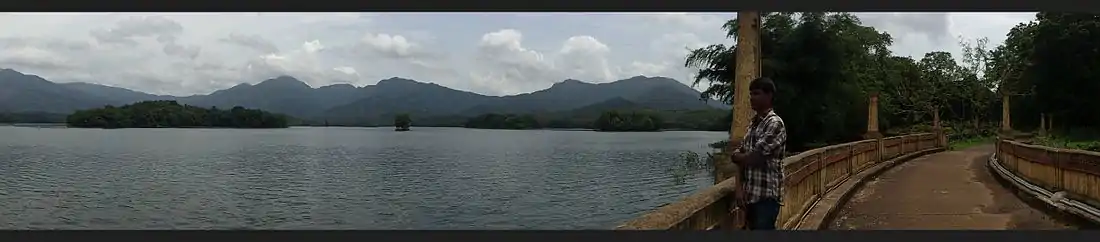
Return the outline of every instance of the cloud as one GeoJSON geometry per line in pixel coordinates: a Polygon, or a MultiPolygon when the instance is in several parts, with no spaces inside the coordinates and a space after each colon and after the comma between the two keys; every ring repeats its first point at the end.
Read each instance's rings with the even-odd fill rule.
{"type": "Polygon", "coordinates": [[[362,38],[362,43],[369,49],[388,56],[398,58],[409,57],[413,55],[414,44],[410,43],[405,37],[399,35],[377,34],[375,35],[367,35],[362,38]]]}
{"type": "Polygon", "coordinates": [[[183,32],[183,28],[179,23],[161,16],[144,16],[142,17],[131,17],[121,21],[117,22],[113,28],[99,29],[94,30],[90,33],[95,39],[101,43],[124,44],[138,44],[132,39],[136,37],[155,37],[158,41],[162,43],[175,41],[175,36],[183,32]]]}
{"type": "MultiPolygon", "coordinates": [[[[316,87],[340,82],[364,86],[395,75],[486,94],[506,95],[539,90],[568,78],[594,82],[606,82],[638,75],[671,77],[690,84],[692,70],[682,66],[686,50],[719,43],[732,44],[720,27],[735,13],[581,13],[449,14],[375,13],[157,13],[0,13],[0,23],[21,23],[0,28],[0,68],[12,68],[60,82],[83,81],[122,87],[153,93],[180,95],[203,94],[245,82],[255,83],[280,75],[292,75],[316,87]]],[[[1033,18],[1034,13],[857,13],[864,23],[891,34],[896,39],[892,50],[899,55],[921,56],[928,51],[944,50],[959,55],[958,36],[966,38],[989,37],[993,46],[1001,42],[1010,27],[1033,18]]]]}
{"type": "Polygon", "coordinates": [[[656,22],[659,24],[672,27],[687,28],[692,31],[702,31],[718,29],[736,14],[699,14],[679,12],[677,13],[662,13],[642,14],[641,16],[656,22]]]}
{"type": "Polygon", "coordinates": [[[559,52],[560,56],[559,65],[569,78],[589,80],[603,82],[614,80],[618,76],[612,70],[610,64],[608,63],[607,56],[611,51],[607,45],[590,36],[574,36],[567,39],[559,52]]]}
{"type": "Polygon", "coordinates": [[[137,45],[141,44],[134,38],[149,37],[153,37],[159,43],[163,45],[162,52],[170,56],[182,57],[194,60],[199,54],[201,48],[193,46],[185,46],[177,43],[177,36],[183,33],[184,28],[177,22],[162,16],[142,16],[140,17],[131,17],[118,22],[111,28],[93,30],[89,33],[95,40],[102,44],[131,45],[137,45]]]}
{"type": "Polygon", "coordinates": [[[220,40],[223,42],[251,49],[263,54],[276,53],[280,53],[279,48],[269,41],[258,35],[249,35],[233,33],[227,37],[220,40]]]}

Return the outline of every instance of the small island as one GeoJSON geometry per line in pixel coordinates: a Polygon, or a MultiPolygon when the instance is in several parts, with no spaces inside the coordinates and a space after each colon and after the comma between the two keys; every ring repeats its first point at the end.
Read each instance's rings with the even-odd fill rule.
{"type": "Polygon", "coordinates": [[[111,106],[95,109],[77,111],[66,118],[67,126],[81,128],[193,128],[212,127],[237,128],[288,128],[288,118],[284,115],[253,109],[249,109],[238,106],[228,110],[222,110],[215,107],[208,109],[187,105],[181,105],[175,101],[161,100],[163,101],[145,101],[118,107],[111,106]]]}
{"type": "Polygon", "coordinates": [[[661,130],[663,122],[659,115],[647,112],[639,112],[621,113],[617,111],[610,111],[602,114],[596,121],[594,125],[596,131],[611,132],[652,132],[661,130]]]}
{"type": "Polygon", "coordinates": [[[409,114],[400,114],[395,116],[394,121],[395,131],[410,131],[411,124],[412,122],[411,118],[409,114]]]}
{"type": "Polygon", "coordinates": [[[539,129],[543,127],[533,115],[498,114],[494,113],[489,113],[468,119],[464,127],[468,128],[487,129],[512,129],[516,130],[535,129],[539,129]]]}

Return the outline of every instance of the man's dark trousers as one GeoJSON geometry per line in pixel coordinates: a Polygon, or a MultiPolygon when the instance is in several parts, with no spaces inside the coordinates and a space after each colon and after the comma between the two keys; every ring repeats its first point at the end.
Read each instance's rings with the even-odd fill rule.
{"type": "Polygon", "coordinates": [[[763,198],[755,202],[746,205],[745,224],[751,230],[776,230],[776,222],[780,209],[780,205],[776,198],[763,198]]]}

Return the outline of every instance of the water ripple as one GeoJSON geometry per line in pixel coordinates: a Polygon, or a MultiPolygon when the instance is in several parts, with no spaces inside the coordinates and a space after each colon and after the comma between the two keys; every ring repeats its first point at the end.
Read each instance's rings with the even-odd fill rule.
{"type": "Polygon", "coordinates": [[[384,129],[344,128],[296,128],[276,130],[131,129],[121,130],[0,128],[0,228],[9,229],[596,229],[609,228],[654,208],[676,200],[711,183],[706,171],[696,171],[678,183],[670,170],[678,166],[681,151],[707,152],[706,144],[725,136],[721,132],[620,133],[476,130],[441,128],[425,128],[399,133],[384,129]]]}

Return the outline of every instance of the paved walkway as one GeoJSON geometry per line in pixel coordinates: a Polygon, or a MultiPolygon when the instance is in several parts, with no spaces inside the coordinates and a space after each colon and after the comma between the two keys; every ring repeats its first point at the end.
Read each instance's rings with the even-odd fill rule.
{"type": "Polygon", "coordinates": [[[1075,227],[1055,220],[1042,212],[1027,205],[996,181],[984,164],[994,149],[992,145],[983,145],[963,150],[948,151],[917,158],[897,166],[865,184],[838,213],[830,225],[830,229],[851,230],[897,229],[958,229],[962,230],[1049,229],[1075,229],[1075,227]]]}

